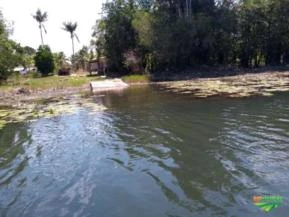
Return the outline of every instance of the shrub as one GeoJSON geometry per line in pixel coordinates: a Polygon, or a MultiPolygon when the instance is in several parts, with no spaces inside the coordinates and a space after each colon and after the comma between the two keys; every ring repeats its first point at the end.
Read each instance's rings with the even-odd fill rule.
{"type": "Polygon", "coordinates": [[[15,48],[16,44],[12,41],[8,39],[3,37],[0,34],[0,82],[3,81],[5,81],[9,76],[13,74],[13,68],[17,66],[21,61],[21,57],[20,57],[18,52],[15,48]]]}
{"type": "Polygon", "coordinates": [[[71,67],[68,63],[64,62],[61,64],[59,71],[58,69],[58,75],[61,76],[66,76],[70,75],[71,67]]]}
{"type": "Polygon", "coordinates": [[[42,76],[46,76],[50,73],[54,72],[55,66],[53,55],[49,47],[49,46],[44,45],[46,46],[40,46],[37,51],[36,55],[34,59],[35,60],[35,64],[38,70],[42,75],[42,76]]]}
{"type": "MultiPolygon", "coordinates": [[[[13,68],[16,67],[19,61],[18,54],[16,50],[14,49],[15,43],[7,38],[5,35],[0,33],[0,82],[1,82],[7,79],[13,72],[13,68]]],[[[0,18],[0,29],[1,27],[1,16],[0,18]]],[[[0,30],[1,32],[1,28],[0,30]]]]}

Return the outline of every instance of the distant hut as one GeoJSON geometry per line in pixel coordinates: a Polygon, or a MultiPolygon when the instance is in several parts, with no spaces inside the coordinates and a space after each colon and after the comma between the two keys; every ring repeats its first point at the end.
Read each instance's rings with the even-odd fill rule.
{"type": "Polygon", "coordinates": [[[102,58],[91,60],[89,63],[89,70],[90,74],[96,73],[100,75],[103,74],[101,75],[106,75],[107,67],[107,59],[104,57],[100,57],[102,58]]]}

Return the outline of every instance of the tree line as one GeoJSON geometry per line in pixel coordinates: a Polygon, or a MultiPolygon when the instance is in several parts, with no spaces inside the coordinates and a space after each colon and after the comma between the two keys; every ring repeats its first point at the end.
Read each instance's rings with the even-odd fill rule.
{"type": "Polygon", "coordinates": [[[261,66],[289,64],[289,0],[242,0],[238,1],[232,0],[112,0],[103,5],[103,18],[97,21],[94,30],[95,44],[98,56],[107,56],[109,71],[127,73],[133,71],[141,71],[156,72],[169,69],[176,70],[190,68],[203,65],[210,66],[257,67],[261,66]]]}
{"type": "MultiPolygon", "coordinates": [[[[257,67],[266,66],[287,65],[289,61],[289,0],[283,0],[156,0],[111,0],[103,5],[102,18],[96,21],[93,31],[90,47],[95,47],[95,52],[85,46],[75,54],[74,40],[78,38],[76,34],[77,23],[69,22],[63,22],[63,29],[69,33],[72,45],[72,60],[76,68],[87,68],[88,61],[97,58],[98,62],[103,61],[107,63],[109,72],[113,74],[142,73],[155,73],[169,70],[173,72],[201,66],[257,67]]],[[[53,54],[48,46],[44,44],[43,33],[47,32],[44,24],[48,18],[47,13],[37,10],[33,17],[37,21],[40,30],[41,44],[38,50],[31,53],[31,49],[24,48],[8,38],[11,30],[0,13],[0,80],[5,79],[14,67],[20,64],[25,66],[34,61],[37,66],[39,62],[44,62],[42,67],[37,67],[45,74],[52,72],[54,68],[59,67],[65,58],[63,53],[53,54]]]]}
{"type": "MultiPolygon", "coordinates": [[[[27,46],[23,47],[18,43],[8,38],[13,31],[13,28],[9,26],[0,11],[0,82],[7,79],[13,72],[13,69],[18,66],[22,66],[27,69],[30,66],[36,66],[39,72],[43,75],[47,75],[59,69],[65,62],[66,58],[63,52],[57,53],[53,53],[48,45],[45,45],[44,41],[43,32],[47,35],[47,31],[44,24],[48,20],[48,16],[47,12],[42,12],[39,8],[32,17],[37,21],[38,25],[40,31],[41,43],[37,51],[32,48],[27,46]]],[[[79,42],[78,36],[76,35],[77,23],[69,22],[63,22],[63,30],[67,31],[70,35],[71,40],[72,44],[72,52],[74,57],[75,52],[74,45],[74,41],[75,37],[79,42]]],[[[72,59],[76,61],[80,61],[77,57],[72,59]]]]}

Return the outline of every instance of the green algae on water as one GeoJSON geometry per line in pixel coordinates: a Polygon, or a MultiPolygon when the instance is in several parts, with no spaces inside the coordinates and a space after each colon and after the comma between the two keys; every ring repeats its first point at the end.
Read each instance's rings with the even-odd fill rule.
{"type": "Polygon", "coordinates": [[[0,120],[0,130],[4,128],[6,126],[7,122],[4,120],[0,120]]]}
{"type": "Polygon", "coordinates": [[[33,102],[27,102],[16,105],[10,108],[0,110],[0,129],[4,127],[7,123],[20,122],[31,120],[29,121],[35,120],[41,118],[50,118],[58,116],[65,116],[69,115],[74,114],[84,109],[88,110],[90,114],[94,114],[98,112],[107,109],[102,105],[92,101],[92,99],[88,98],[82,98],[78,96],[73,96],[70,98],[61,98],[57,99],[57,98],[52,99],[40,100],[33,102]]]}

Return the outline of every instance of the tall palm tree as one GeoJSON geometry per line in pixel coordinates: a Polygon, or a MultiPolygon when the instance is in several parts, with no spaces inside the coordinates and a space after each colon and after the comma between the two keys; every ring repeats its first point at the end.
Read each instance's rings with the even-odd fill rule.
{"type": "Polygon", "coordinates": [[[63,24],[64,28],[62,29],[70,33],[71,38],[72,42],[72,45],[73,57],[75,52],[74,49],[74,37],[76,38],[79,43],[79,39],[75,32],[77,28],[77,22],[74,23],[70,22],[64,22],[63,24]]]}
{"type": "Polygon", "coordinates": [[[38,22],[40,31],[42,46],[44,45],[43,38],[42,28],[44,29],[45,33],[47,33],[46,29],[43,23],[43,22],[47,21],[47,12],[46,12],[41,13],[43,12],[39,9],[38,8],[35,15],[32,15],[34,19],[38,22]]]}

